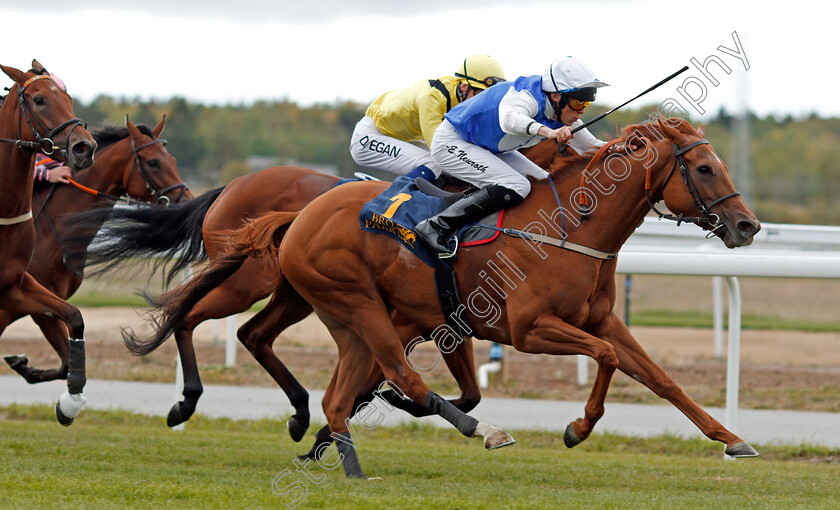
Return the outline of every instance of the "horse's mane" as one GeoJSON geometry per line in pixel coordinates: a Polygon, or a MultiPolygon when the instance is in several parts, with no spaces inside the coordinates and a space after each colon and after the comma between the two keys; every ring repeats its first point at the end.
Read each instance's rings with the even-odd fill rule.
{"type": "Polygon", "coordinates": [[[698,132],[690,122],[685,119],[678,117],[666,117],[659,115],[653,117],[644,123],[634,124],[626,126],[621,130],[622,138],[623,139],[635,133],[644,136],[660,139],[662,135],[659,133],[658,120],[670,127],[675,129],[681,133],[689,135],[700,136],[698,132]],[[654,130],[658,131],[655,134],[654,130]]]}
{"type": "MultiPolygon", "coordinates": [[[[99,149],[103,149],[129,136],[128,129],[124,126],[106,124],[89,130],[97,143],[99,149]]],[[[142,124],[135,125],[141,133],[154,138],[152,130],[146,125],[142,124]]]]}
{"type": "MultiPolygon", "coordinates": [[[[632,135],[658,139],[663,137],[657,122],[659,120],[683,134],[701,136],[688,120],[677,117],[667,118],[663,116],[656,116],[645,122],[629,125],[622,128],[619,136],[610,140],[596,151],[567,157],[560,160],[557,167],[550,170],[552,176],[559,176],[582,170],[598,163],[608,155],[616,152],[615,145],[625,141],[632,135]]],[[[626,152],[629,148],[623,147],[619,152],[626,152]]]]}

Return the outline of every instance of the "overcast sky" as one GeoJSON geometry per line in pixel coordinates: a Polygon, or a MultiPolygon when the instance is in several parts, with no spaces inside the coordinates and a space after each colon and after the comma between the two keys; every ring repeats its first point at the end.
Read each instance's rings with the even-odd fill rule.
{"type": "MultiPolygon", "coordinates": [[[[723,104],[731,113],[746,105],[759,114],[840,116],[840,95],[836,91],[840,70],[835,61],[840,39],[832,8],[824,12],[819,2],[731,1],[678,2],[663,0],[608,0],[581,2],[529,0],[392,1],[146,0],[31,0],[27,2],[0,0],[0,63],[27,70],[33,57],[65,81],[71,94],[87,103],[100,94],[126,98],[167,99],[176,95],[198,102],[221,104],[286,99],[305,105],[346,100],[368,103],[384,92],[422,79],[451,74],[466,55],[488,53],[502,64],[508,78],[541,73],[553,59],[566,55],[580,56],[609,87],[599,90],[598,101],[614,107],[687,64],[691,69],[646,97],[644,103],[660,103],[671,97],[697,120],[715,114],[723,104]],[[691,64],[692,58],[708,64],[709,77],[691,64]]],[[[0,74],[3,87],[11,82],[0,74]]]]}

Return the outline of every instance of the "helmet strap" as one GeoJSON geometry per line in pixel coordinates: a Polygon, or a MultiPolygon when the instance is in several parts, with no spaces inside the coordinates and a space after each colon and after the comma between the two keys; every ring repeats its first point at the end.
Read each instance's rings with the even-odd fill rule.
{"type": "Polygon", "coordinates": [[[456,88],[456,94],[459,103],[465,100],[469,90],[470,86],[468,83],[460,82],[456,88]]]}
{"type": "Polygon", "coordinates": [[[565,94],[557,92],[546,92],[547,99],[551,105],[555,112],[556,117],[559,120],[562,110],[566,105],[568,103],[568,99],[565,94]],[[556,94],[554,93],[560,94],[560,99],[559,101],[552,99],[552,94],[556,94]]]}

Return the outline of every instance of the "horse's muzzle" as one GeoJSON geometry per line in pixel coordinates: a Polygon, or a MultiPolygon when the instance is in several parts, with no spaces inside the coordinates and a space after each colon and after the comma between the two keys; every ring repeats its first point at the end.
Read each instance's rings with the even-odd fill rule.
{"type": "Polygon", "coordinates": [[[94,155],[96,147],[96,142],[82,138],[81,139],[70,144],[67,156],[67,162],[70,167],[77,171],[91,167],[94,161],[94,155]]]}
{"type": "Polygon", "coordinates": [[[732,226],[728,222],[724,223],[726,228],[723,237],[724,244],[729,248],[741,247],[750,245],[753,241],[755,236],[761,229],[760,223],[756,220],[751,218],[747,218],[736,221],[732,226]]]}

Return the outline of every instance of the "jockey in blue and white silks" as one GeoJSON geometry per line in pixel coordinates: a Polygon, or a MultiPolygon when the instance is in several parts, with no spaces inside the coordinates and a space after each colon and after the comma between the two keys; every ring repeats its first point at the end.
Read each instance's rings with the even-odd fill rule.
{"type": "Polygon", "coordinates": [[[516,150],[534,145],[546,137],[567,144],[580,153],[590,152],[604,144],[584,128],[572,136],[571,127],[581,124],[580,117],[596,96],[596,89],[607,84],[595,78],[594,73],[577,57],[563,57],[553,62],[542,75],[520,77],[511,82],[498,83],[481,94],[459,104],[447,113],[444,120],[436,130],[431,145],[431,154],[436,165],[446,173],[479,187],[479,191],[462,198],[437,215],[421,222],[415,228],[418,235],[441,253],[451,253],[448,237],[459,228],[496,210],[518,204],[530,193],[530,184],[526,176],[544,180],[548,174],[516,150]]]}

